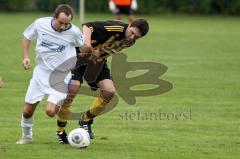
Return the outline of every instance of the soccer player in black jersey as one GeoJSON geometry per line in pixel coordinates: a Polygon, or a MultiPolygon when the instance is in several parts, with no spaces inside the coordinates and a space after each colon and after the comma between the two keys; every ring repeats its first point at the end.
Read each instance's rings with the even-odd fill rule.
{"type": "Polygon", "coordinates": [[[67,134],[65,131],[65,129],[67,122],[64,118],[66,119],[67,113],[72,103],[74,98],[77,94],[79,90],[84,78],[92,90],[100,89],[100,93],[88,111],[86,111],[79,122],[79,125],[83,128],[88,131],[91,139],[95,138],[94,137],[91,127],[94,118],[99,115],[114,96],[115,90],[114,84],[111,78],[110,70],[107,66],[106,62],[107,57],[114,54],[119,52],[123,49],[131,46],[140,38],[146,35],[149,29],[148,22],[143,19],[136,19],[129,25],[123,22],[119,21],[100,21],[88,22],[83,25],[83,36],[85,43],[85,45],[89,48],[89,52],[85,53],[79,51],[79,49],[76,49],[79,55],[78,57],[78,61],[82,61],[87,58],[87,59],[94,60],[95,65],[98,67],[98,72],[95,79],[86,79],[85,73],[87,65],[76,66],[76,67],[72,72],[73,76],[71,81],[71,85],[69,88],[69,92],[67,97],[65,100],[59,113],[57,124],[57,134],[59,141],[59,143],[64,144],[68,143],[67,138],[67,134]]]}

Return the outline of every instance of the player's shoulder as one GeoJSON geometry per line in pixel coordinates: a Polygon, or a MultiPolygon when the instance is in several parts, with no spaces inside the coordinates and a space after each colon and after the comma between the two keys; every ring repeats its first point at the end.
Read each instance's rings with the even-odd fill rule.
{"type": "Polygon", "coordinates": [[[53,17],[44,17],[36,19],[34,23],[35,23],[35,25],[39,26],[49,24],[51,24],[52,18],[53,17]]]}
{"type": "Polygon", "coordinates": [[[75,33],[82,33],[80,29],[80,28],[75,25],[71,23],[71,26],[70,31],[74,32],[75,33]]]}
{"type": "Polygon", "coordinates": [[[104,26],[102,27],[104,27],[106,31],[111,32],[124,32],[128,26],[128,24],[124,23],[125,22],[114,20],[110,20],[112,21],[105,21],[104,26]]]}
{"type": "Polygon", "coordinates": [[[35,28],[38,28],[42,26],[47,26],[45,25],[51,24],[52,17],[41,17],[43,18],[39,18],[35,20],[35,21],[31,24],[35,26],[35,28]]]}
{"type": "Polygon", "coordinates": [[[118,20],[110,20],[109,23],[112,24],[125,26],[128,25],[128,24],[122,21],[118,20]]]}

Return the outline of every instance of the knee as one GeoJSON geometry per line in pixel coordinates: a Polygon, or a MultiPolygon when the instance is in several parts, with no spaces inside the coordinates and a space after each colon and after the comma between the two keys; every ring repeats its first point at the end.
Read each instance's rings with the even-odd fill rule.
{"type": "Polygon", "coordinates": [[[70,92],[71,94],[76,95],[79,91],[79,87],[81,86],[77,85],[72,85],[74,86],[70,86],[69,90],[69,94],[70,92]]]}
{"type": "Polygon", "coordinates": [[[46,114],[50,117],[54,117],[57,112],[59,111],[60,107],[55,104],[56,103],[48,102],[46,108],[46,114]]]}
{"type": "Polygon", "coordinates": [[[66,98],[73,98],[77,95],[79,91],[80,85],[79,81],[72,83],[69,88],[68,93],[68,97],[66,98]]]}
{"type": "Polygon", "coordinates": [[[110,101],[114,96],[116,92],[115,88],[113,87],[111,88],[110,88],[106,90],[102,90],[101,93],[102,97],[107,101],[110,101]]]}
{"type": "Polygon", "coordinates": [[[30,106],[28,105],[24,107],[23,113],[23,117],[26,119],[31,118],[34,112],[35,108],[35,106],[30,105],[32,106],[30,106]]]}
{"type": "Polygon", "coordinates": [[[107,91],[107,92],[111,98],[114,97],[114,96],[116,92],[115,88],[113,87],[112,89],[108,90],[107,91]]]}
{"type": "Polygon", "coordinates": [[[31,111],[24,111],[23,113],[23,117],[26,119],[31,118],[33,114],[33,112],[31,111]]]}
{"type": "Polygon", "coordinates": [[[55,110],[52,110],[48,109],[47,108],[46,113],[49,117],[54,117],[56,113],[55,114],[55,110]]]}

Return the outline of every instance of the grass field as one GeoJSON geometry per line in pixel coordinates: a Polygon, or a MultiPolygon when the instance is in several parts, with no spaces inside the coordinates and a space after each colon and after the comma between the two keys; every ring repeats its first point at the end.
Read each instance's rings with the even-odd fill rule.
{"type": "MultiPolygon", "coordinates": [[[[148,36],[141,40],[133,47],[125,51],[128,55],[128,60],[138,62],[146,61],[160,63],[168,66],[168,71],[161,78],[173,83],[174,88],[166,94],[148,97],[137,97],[136,105],[129,105],[121,99],[117,107],[112,111],[95,120],[94,129],[96,137],[87,149],[74,149],[66,145],[58,145],[55,135],[56,118],[48,118],[44,111],[46,102],[42,102],[38,107],[35,114],[35,124],[33,129],[34,137],[34,143],[27,145],[15,145],[21,134],[20,121],[25,94],[32,71],[24,71],[21,66],[22,54],[21,44],[23,31],[34,19],[47,15],[38,13],[30,14],[8,14],[0,13],[1,24],[0,35],[0,46],[1,50],[0,65],[0,75],[4,80],[4,87],[0,89],[0,127],[1,132],[0,139],[0,159],[40,159],[44,158],[53,159],[60,158],[77,159],[81,158],[108,159],[118,158],[159,159],[238,159],[240,155],[240,84],[240,30],[240,23],[239,18],[229,17],[174,16],[146,17],[149,21],[151,28],[148,36]],[[168,118],[148,119],[143,116],[153,113],[182,114],[181,118],[168,118]],[[141,118],[136,117],[140,112],[141,118]]],[[[90,105],[92,98],[85,96],[79,96],[74,103],[73,111],[83,110],[82,106],[90,105]]],[[[89,14],[86,18],[87,21],[101,19],[110,19],[110,16],[89,14]]],[[[77,122],[70,121],[67,130],[78,127],[77,122]]],[[[32,61],[34,64],[34,45],[31,50],[32,61]]],[[[77,25],[77,19],[73,22],[77,25]]]]}

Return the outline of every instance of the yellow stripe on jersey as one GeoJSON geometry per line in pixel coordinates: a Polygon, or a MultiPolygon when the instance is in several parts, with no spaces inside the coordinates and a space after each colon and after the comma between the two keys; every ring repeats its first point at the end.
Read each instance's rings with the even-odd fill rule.
{"type": "Polygon", "coordinates": [[[92,33],[94,31],[93,27],[89,27],[89,28],[91,31],[92,33]]]}
{"type": "Polygon", "coordinates": [[[104,26],[104,28],[108,31],[114,31],[123,32],[124,28],[124,26],[104,26]]]}
{"type": "Polygon", "coordinates": [[[107,26],[103,26],[106,27],[115,27],[124,28],[124,26],[118,26],[114,25],[110,26],[111,25],[107,26]]]}
{"type": "Polygon", "coordinates": [[[111,32],[112,31],[123,32],[123,30],[115,29],[107,29],[107,31],[111,32]]]}
{"type": "Polygon", "coordinates": [[[104,26],[105,28],[112,29],[112,28],[117,29],[124,29],[124,27],[122,26],[104,26]]]}
{"type": "Polygon", "coordinates": [[[108,33],[109,32],[113,31],[114,33],[114,31],[117,32],[123,32],[123,30],[108,30],[107,28],[108,33]]]}

